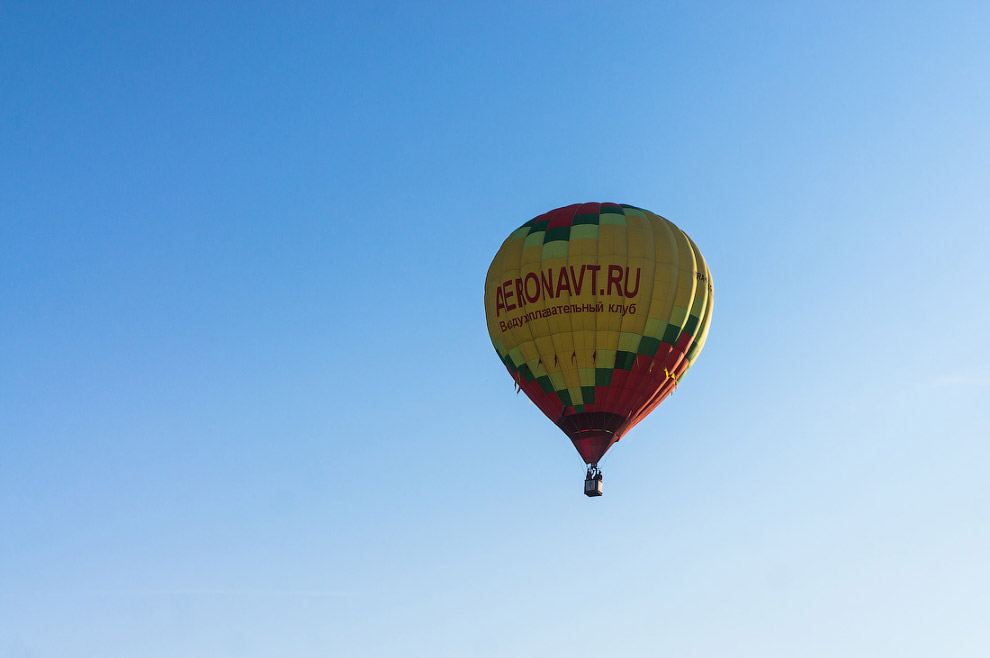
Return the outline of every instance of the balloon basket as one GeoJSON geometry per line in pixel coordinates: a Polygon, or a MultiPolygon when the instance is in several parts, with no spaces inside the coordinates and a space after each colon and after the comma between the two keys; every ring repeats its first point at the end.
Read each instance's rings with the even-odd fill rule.
{"type": "Polygon", "coordinates": [[[603,480],[601,472],[596,465],[589,466],[584,486],[584,492],[587,497],[595,497],[602,496],[603,492],[603,480]]]}
{"type": "Polygon", "coordinates": [[[602,480],[586,480],[584,486],[584,492],[586,496],[593,497],[602,496],[603,492],[602,480]]]}

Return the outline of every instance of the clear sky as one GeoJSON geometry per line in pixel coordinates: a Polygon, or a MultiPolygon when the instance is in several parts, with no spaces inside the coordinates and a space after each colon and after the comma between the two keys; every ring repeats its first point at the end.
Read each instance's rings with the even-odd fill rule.
{"type": "Polygon", "coordinates": [[[986,2],[828,3],[501,2],[497,3],[58,3],[9,1],[0,6],[0,657],[556,657],[984,657],[990,644],[990,368],[987,251],[990,241],[990,6],[986,2]],[[666,216],[695,238],[714,274],[715,306],[709,343],[678,391],[607,455],[603,498],[582,496],[583,463],[565,436],[514,388],[487,338],[482,300],[485,271],[500,242],[518,225],[552,208],[585,200],[630,203],[666,216]]]}

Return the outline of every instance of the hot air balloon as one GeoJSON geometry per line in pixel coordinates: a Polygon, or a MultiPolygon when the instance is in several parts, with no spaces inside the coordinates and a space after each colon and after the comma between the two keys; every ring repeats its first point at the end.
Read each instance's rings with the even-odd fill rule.
{"type": "Polygon", "coordinates": [[[585,493],[594,497],[602,494],[602,477],[598,463],[609,448],[663,401],[676,388],[706,342],[712,311],[712,277],[703,256],[692,240],[669,220],[644,209],[616,203],[586,203],[566,206],[535,217],[511,233],[496,254],[487,273],[484,298],[489,333],[496,352],[520,390],[569,437],[587,466],[585,493]]]}

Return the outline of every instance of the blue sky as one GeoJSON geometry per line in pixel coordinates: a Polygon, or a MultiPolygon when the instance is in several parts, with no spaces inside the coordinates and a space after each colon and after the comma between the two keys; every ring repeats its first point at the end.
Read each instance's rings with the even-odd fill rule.
{"type": "Polygon", "coordinates": [[[990,641],[990,549],[988,292],[990,181],[990,11],[984,3],[732,3],[266,4],[9,2],[0,16],[0,657],[134,656],[627,656],[983,656],[990,641]],[[667,216],[696,239],[714,274],[715,308],[708,344],[681,388],[609,453],[605,497],[581,496],[583,464],[565,437],[514,389],[487,339],[481,290],[488,263],[512,228],[551,208],[582,201],[628,202],[667,216]]]}

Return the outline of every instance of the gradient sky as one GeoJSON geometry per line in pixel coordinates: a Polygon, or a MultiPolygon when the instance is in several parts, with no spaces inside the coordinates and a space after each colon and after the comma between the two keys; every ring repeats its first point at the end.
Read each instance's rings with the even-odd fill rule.
{"type": "Polygon", "coordinates": [[[984,657],[990,644],[990,323],[987,249],[990,244],[990,6],[986,3],[543,3],[53,3],[10,1],[0,6],[0,658],[432,657],[984,657]],[[603,498],[582,496],[583,464],[567,438],[514,388],[487,339],[482,298],[487,264],[511,229],[552,208],[585,200],[629,203],[663,214],[695,238],[713,272],[716,303],[707,347],[677,392],[607,455],[603,498]]]}

